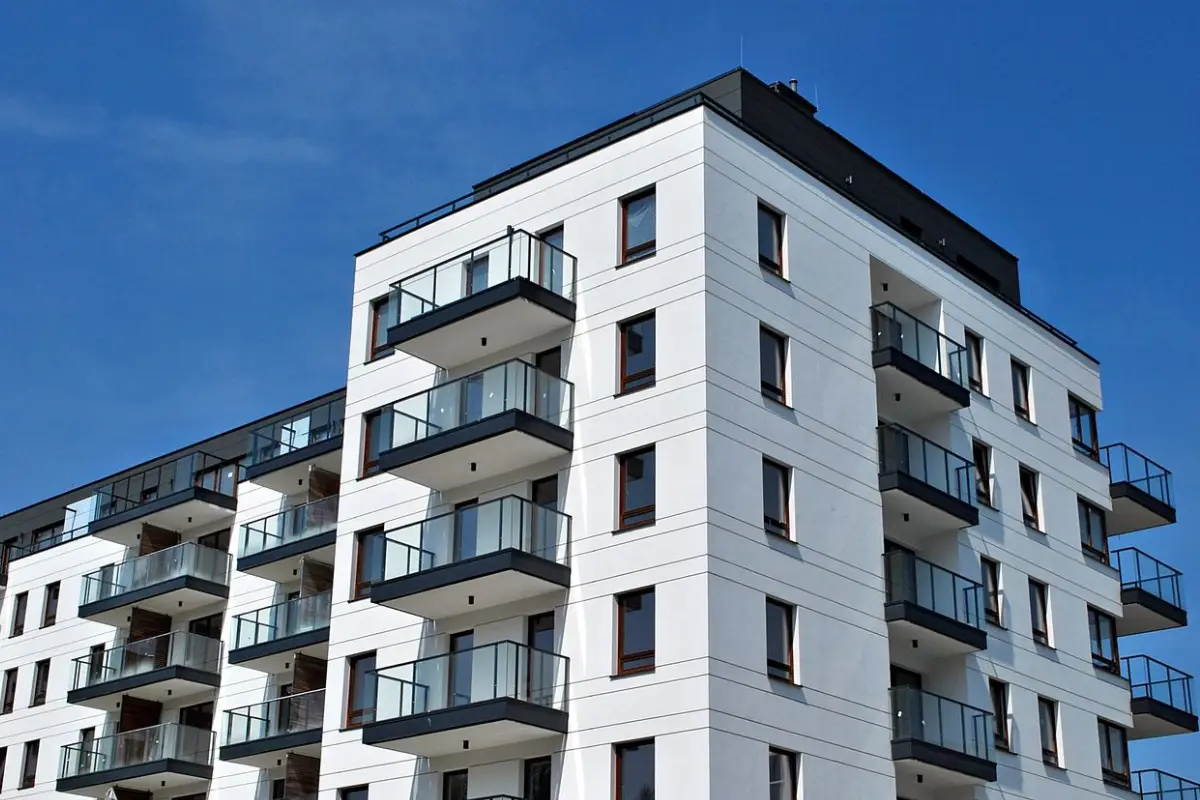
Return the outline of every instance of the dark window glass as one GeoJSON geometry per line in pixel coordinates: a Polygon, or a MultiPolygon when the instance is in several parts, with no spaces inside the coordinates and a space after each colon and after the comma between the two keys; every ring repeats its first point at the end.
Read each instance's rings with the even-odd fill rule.
{"type": "Polygon", "coordinates": [[[982,339],[971,331],[965,331],[965,335],[968,364],[968,373],[969,385],[971,389],[982,394],[984,390],[982,378],[983,372],[982,364],[983,360],[982,350],[983,346],[982,339]]]}
{"type": "Polygon", "coordinates": [[[1031,619],[1033,637],[1038,643],[1049,644],[1049,632],[1047,612],[1047,586],[1040,582],[1030,579],[1029,584],[1031,619]]]}
{"type": "Polygon", "coordinates": [[[220,639],[222,630],[223,614],[217,613],[194,620],[189,621],[188,626],[189,633],[216,639],[220,639]]]}
{"type": "Polygon", "coordinates": [[[231,529],[223,529],[225,530],[215,532],[198,537],[196,540],[197,545],[228,553],[231,540],[231,529]]]}
{"type": "Polygon", "coordinates": [[[392,415],[389,409],[378,409],[364,414],[364,436],[362,474],[364,478],[379,473],[379,455],[383,451],[391,448],[392,435],[391,431],[392,415]]]}
{"type": "Polygon", "coordinates": [[[26,612],[28,600],[28,592],[23,592],[15,595],[12,623],[10,630],[10,638],[22,635],[24,631],[26,612]]]}
{"type": "Polygon", "coordinates": [[[628,263],[654,255],[656,248],[656,191],[652,188],[621,200],[622,244],[622,263],[628,263]]]}
{"type": "Polygon", "coordinates": [[[1057,711],[1055,701],[1040,696],[1038,700],[1039,710],[1039,724],[1043,755],[1043,759],[1047,764],[1058,765],[1057,711]]]}
{"type": "Polygon", "coordinates": [[[270,794],[271,800],[285,800],[285,787],[286,783],[285,779],[280,778],[272,781],[270,794]]]}
{"type": "Polygon", "coordinates": [[[1099,459],[1099,448],[1097,431],[1096,410],[1074,396],[1069,395],[1069,409],[1073,444],[1077,450],[1095,459],[1099,459]]]}
{"type": "Polygon", "coordinates": [[[372,583],[381,577],[382,557],[384,547],[383,526],[356,532],[355,537],[356,550],[355,569],[352,600],[362,599],[368,596],[372,583]]]}
{"type": "Polygon", "coordinates": [[[35,667],[33,690],[30,707],[43,705],[46,700],[48,687],[50,668],[50,661],[49,659],[36,662],[35,667]]]}
{"type": "Polygon", "coordinates": [[[796,800],[797,780],[796,758],[794,753],[772,748],[769,752],[769,800],[796,800]]]}
{"type": "Polygon", "coordinates": [[[614,745],[615,763],[616,800],[655,800],[655,777],[654,744],[653,740],[614,745]]]}
{"type": "Polygon", "coordinates": [[[18,674],[18,668],[13,668],[5,671],[4,678],[2,705],[0,705],[0,714],[7,714],[12,712],[14,708],[18,674]]]}
{"type": "Polygon", "coordinates": [[[442,800],[468,800],[468,770],[463,770],[446,772],[442,774],[442,800]]]}
{"type": "Polygon", "coordinates": [[[976,486],[976,496],[977,502],[988,507],[992,506],[991,489],[991,472],[990,467],[991,459],[989,446],[977,440],[973,440],[972,448],[976,486]]]}
{"type": "Polygon", "coordinates": [[[758,207],[758,230],[759,262],[762,267],[782,277],[783,271],[783,255],[782,250],[783,228],[783,217],[772,209],[760,203],[758,207]]]}
{"type": "Polygon", "coordinates": [[[655,315],[651,313],[620,324],[620,376],[619,393],[655,385],[655,343],[655,315]]]}
{"type": "Polygon", "coordinates": [[[985,614],[988,621],[998,626],[1001,622],[1001,612],[999,574],[999,565],[996,561],[986,558],[981,558],[981,582],[984,588],[985,614]]]}
{"type": "Polygon", "coordinates": [[[994,726],[994,739],[996,747],[1009,750],[1008,685],[996,679],[989,679],[989,684],[992,706],[994,726]]]}
{"type": "Polygon", "coordinates": [[[522,800],[552,800],[552,762],[550,757],[544,757],[524,761],[524,794],[522,800]]]}
{"type": "Polygon", "coordinates": [[[1098,729],[1103,778],[1106,782],[1122,788],[1129,788],[1131,778],[1128,758],[1127,733],[1124,728],[1104,720],[1098,719],[1098,729]]]}
{"type": "Polygon", "coordinates": [[[1092,659],[1094,664],[1115,674],[1120,674],[1120,666],[1115,618],[1111,615],[1088,606],[1088,618],[1092,652],[1092,659]]]}
{"type": "Polygon", "coordinates": [[[369,796],[369,786],[358,786],[354,787],[343,788],[339,790],[339,800],[368,800],[369,796]]]}
{"type": "Polygon", "coordinates": [[[767,672],[770,677],[790,681],[794,679],[792,652],[793,630],[793,608],[778,601],[768,598],[766,604],[767,672]]]}
{"type": "Polygon", "coordinates": [[[6,765],[7,753],[7,747],[0,747],[0,792],[3,792],[4,777],[6,765]]]}
{"type": "Polygon", "coordinates": [[[540,285],[560,295],[567,295],[565,284],[566,280],[564,248],[565,244],[564,229],[561,225],[538,234],[541,241],[538,246],[538,273],[535,281],[540,285]]]}
{"type": "Polygon", "coordinates": [[[617,674],[628,674],[653,670],[655,663],[655,595],[653,587],[617,596],[618,627],[617,636],[618,647],[617,674]]]}
{"type": "Polygon", "coordinates": [[[448,681],[450,692],[450,705],[464,705],[471,703],[473,667],[476,653],[470,652],[474,646],[474,635],[472,630],[450,635],[449,677],[448,681]]]}
{"type": "Polygon", "coordinates": [[[789,537],[789,468],[763,458],[763,484],[764,526],[766,531],[784,537],[789,537]]]}
{"type": "Polygon", "coordinates": [[[655,519],[655,448],[650,448],[624,454],[619,457],[619,529],[626,529],[653,523],[655,519]]]}
{"type": "Polygon", "coordinates": [[[764,395],[780,403],[786,403],[786,340],[778,334],[764,327],[760,327],[760,372],[761,390],[764,395]]]}
{"type": "Polygon", "coordinates": [[[1080,528],[1081,544],[1084,554],[1094,559],[1107,562],[1108,556],[1106,525],[1104,511],[1098,507],[1080,498],[1078,502],[1078,511],[1080,528]]]}
{"type": "Polygon", "coordinates": [[[1040,529],[1038,490],[1039,479],[1036,472],[1026,467],[1019,466],[1019,481],[1022,499],[1023,518],[1026,525],[1035,529],[1040,529]]]}
{"type": "Polygon", "coordinates": [[[466,283],[464,297],[479,292],[489,287],[489,258],[487,254],[474,256],[464,264],[466,283]]]}
{"type": "Polygon", "coordinates": [[[45,591],[42,628],[52,626],[56,623],[60,591],[60,582],[54,582],[46,586],[45,591]]]}
{"type": "Polygon", "coordinates": [[[390,353],[391,349],[387,344],[387,329],[392,322],[393,295],[389,295],[373,300],[371,304],[371,317],[369,358],[373,359],[390,353]]]}
{"type": "Polygon", "coordinates": [[[1031,419],[1029,399],[1029,367],[1013,359],[1011,363],[1014,407],[1018,416],[1027,420],[1031,419]]]}
{"type": "Polygon", "coordinates": [[[36,774],[38,763],[40,745],[39,741],[35,740],[25,744],[21,776],[18,788],[23,789],[32,788],[36,782],[36,774]]]}
{"type": "Polygon", "coordinates": [[[375,676],[372,674],[376,668],[376,654],[371,652],[354,656],[348,659],[348,679],[346,727],[357,727],[371,720],[375,709],[375,676]]]}

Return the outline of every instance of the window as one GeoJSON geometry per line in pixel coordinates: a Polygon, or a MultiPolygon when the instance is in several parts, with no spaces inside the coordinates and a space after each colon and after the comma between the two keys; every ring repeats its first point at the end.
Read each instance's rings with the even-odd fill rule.
{"type": "Polygon", "coordinates": [[[524,767],[523,785],[524,789],[523,800],[552,800],[552,761],[549,756],[525,760],[524,767]]]}
{"type": "Polygon", "coordinates": [[[376,652],[371,652],[353,656],[348,659],[348,701],[346,721],[346,728],[358,727],[370,721],[375,709],[375,678],[373,674],[376,667],[376,652]]]}
{"type": "Polygon", "coordinates": [[[272,780],[271,784],[270,795],[270,800],[285,800],[286,779],[282,778],[272,780]]]}
{"type": "Polygon", "coordinates": [[[389,294],[383,297],[377,298],[371,302],[370,309],[371,321],[370,326],[369,361],[391,353],[392,349],[387,345],[388,327],[391,322],[393,305],[392,300],[393,295],[389,294]]]}
{"type": "Polygon", "coordinates": [[[765,327],[760,327],[760,372],[761,390],[764,395],[782,404],[786,404],[786,339],[765,327]]]}
{"type": "Polygon", "coordinates": [[[1055,701],[1044,697],[1038,697],[1039,721],[1042,749],[1043,761],[1048,764],[1059,766],[1059,757],[1057,722],[1057,709],[1055,701]]]}
{"type": "Polygon", "coordinates": [[[1096,410],[1092,407],[1070,394],[1068,400],[1072,437],[1072,442],[1078,451],[1087,455],[1094,459],[1099,459],[1099,448],[1097,431],[1096,410]]]}
{"type": "Polygon", "coordinates": [[[198,537],[195,541],[198,546],[204,547],[228,553],[231,541],[231,529],[225,529],[198,537]]]}
{"type": "Polygon", "coordinates": [[[391,427],[392,415],[389,408],[373,410],[363,415],[364,434],[362,476],[367,477],[379,474],[379,455],[383,451],[391,448],[392,442],[391,427]]]}
{"type": "Polygon", "coordinates": [[[759,261],[760,266],[783,278],[783,216],[760,202],[758,208],[758,241],[759,261]]]}
{"type": "Polygon", "coordinates": [[[60,582],[54,582],[46,586],[44,600],[42,626],[43,628],[52,626],[56,623],[59,597],[60,593],[60,582]]]}
{"type": "Polygon", "coordinates": [[[1045,584],[1030,578],[1029,583],[1029,588],[1032,634],[1035,641],[1048,646],[1050,642],[1048,619],[1047,596],[1048,588],[1045,584]]]}
{"type": "Polygon", "coordinates": [[[6,765],[7,749],[6,747],[0,747],[0,792],[3,792],[3,785],[5,769],[6,765]]]}
{"type": "Polygon", "coordinates": [[[989,446],[977,440],[973,440],[972,449],[976,483],[976,496],[977,502],[988,507],[992,507],[991,476],[991,451],[989,446]]]}
{"type": "Polygon", "coordinates": [[[970,388],[980,394],[984,394],[983,375],[983,340],[976,334],[966,329],[965,334],[968,365],[968,378],[970,388]]]}
{"type": "Polygon", "coordinates": [[[564,226],[561,224],[537,234],[540,241],[538,245],[538,272],[535,279],[538,284],[558,294],[569,296],[571,287],[566,286],[567,279],[565,267],[565,235],[564,226]]]}
{"type": "Polygon", "coordinates": [[[1008,684],[993,678],[989,678],[989,689],[991,698],[994,727],[995,747],[1006,750],[1010,750],[1008,709],[1009,705],[1008,696],[1008,684]]]}
{"type": "Polygon", "coordinates": [[[617,608],[617,643],[618,647],[617,674],[621,675],[652,671],[655,664],[655,593],[653,587],[620,595],[616,598],[617,608]]]}
{"type": "Polygon", "coordinates": [[[442,773],[442,800],[468,800],[468,771],[464,769],[455,771],[442,773]]]}
{"type": "Polygon", "coordinates": [[[1122,727],[1102,719],[1098,719],[1098,729],[1102,771],[1102,776],[1105,782],[1122,788],[1129,788],[1131,779],[1129,766],[1126,730],[1122,727]]]}
{"type": "Polygon", "coordinates": [[[362,786],[350,787],[340,789],[338,793],[339,800],[368,800],[369,796],[369,786],[362,786]]]}
{"type": "Polygon", "coordinates": [[[656,197],[654,187],[625,198],[621,201],[621,220],[622,264],[627,264],[654,255],[656,251],[656,197]]]}
{"type": "Polygon", "coordinates": [[[767,532],[787,538],[789,534],[789,481],[790,470],[786,467],[764,458],[762,462],[763,472],[764,527],[767,532]]]}
{"type": "Polygon", "coordinates": [[[18,675],[18,668],[13,668],[5,671],[4,675],[2,705],[0,708],[0,714],[6,714],[11,713],[14,709],[18,675]]]}
{"type": "Polygon", "coordinates": [[[223,618],[223,613],[217,613],[208,616],[189,621],[188,624],[188,632],[197,635],[215,639],[220,639],[222,630],[223,618]]]}
{"type": "Polygon", "coordinates": [[[999,626],[1001,621],[1000,583],[999,578],[1000,567],[997,561],[984,557],[981,560],[981,580],[984,590],[984,598],[985,606],[984,611],[987,621],[999,626]]]}
{"type": "Polygon", "coordinates": [[[1022,511],[1025,524],[1032,528],[1040,530],[1039,503],[1039,478],[1038,473],[1022,465],[1019,469],[1019,478],[1022,500],[1022,511]]]}
{"type": "Polygon", "coordinates": [[[655,522],[655,448],[649,448],[619,455],[619,529],[624,530],[651,524],[655,522]]]}
{"type": "Polygon", "coordinates": [[[794,608],[773,599],[767,597],[766,606],[767,672],[770,677],[791,682],[794,678],[792,651],[794,608]]]}
{"type": "Polygon", "coordinates": [[[1088,620],[1091,639],[1092,656],[1093,664],[1115,674],[1120,674],[1120,665],[1118,651],[1118,644],[1115,617],[1089,606],[1088,611],[1088,620]]]}
{"type": "Polygon", "coordinates": [[[619,328],[620,367],[619,394],[652,386],[655,382],[655,314],[651,313],[620,323],[619,328]]]}
{"type": "Polygon", "coordinates": [[[615,765],[615,800],[655,800],[655,773],[654,740],[614,745],[615,765]]]}
{"type": "Polygon", "coordinates": [[[31,708],[45,704],[46,699],[49,679],[50,665],[50,659],[36,662],[35,669],[33,687],[33,691],[30,703],[31,708]]]}
{"type": "Polygon", "coordinates": [[[1081,546],[1084,554],[1096,560],[1107,562],[1108,558],[1106,523],[1104,511],[1100,508],[1080,498],[1078,498],[1078,511],[1080,528],[1081,546]]]}
{"type": "Polygon", "coordinates": [[[24,631],[26,612],[28,600],[28,592],[22,592],[15,596],[12,622],[10,630],[10,638],[22,635],[24,631]]]}
{"type": "Polygon", "coordinates": [[[354,579],[351,600],[363,599],[369,595],[371,585],[379,577],[384,546],[383,525],[356,532],[355,537],[356,550],[354,579]]]}
{"type": "Polygon", "coordinates": [[[36,782],[36,775],[40,744],[38,740],[34,740],[25,744],[21,776],[18,786],[19,789],[25,789],[32,788],[36,782]]]}
{"type": "Polygon", "coordinates": [[[796,796],[797,776],[796,757],[794,753],[777,749],[772,747],[769,752],[769,800],[794,800],[796,796]]]}
{"type": "Polygon", "coordinates": [[[1031,420],[1031,414],[1029,392],[1029,368],[1024,364],[1012,359],[1011,364],[1014,408],[1018,416],[1026,420],[1031,420]]]}

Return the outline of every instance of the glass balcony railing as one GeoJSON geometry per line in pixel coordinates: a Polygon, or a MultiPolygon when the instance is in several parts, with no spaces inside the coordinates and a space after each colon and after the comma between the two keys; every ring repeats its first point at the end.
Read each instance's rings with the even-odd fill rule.
{"type": "Polygon", "coordinates": [[[1119,443],[1100,447],[1100,460],[1109,470],[1111,483],[1129,483],[1158,500],[1174,508],[1171,472],[1124,444],[1119,443]]]}
{"type": "Polygon", "coordinates": [[[558,710],[564,710],[568,659],[555,653],[535,649],[509,640],[427,658],[375,671],[373,685],[374,713],[367,718],[379,722],[502,698],[511,698],[558,710]]]}
{"type": "Polygon", "coordinates": [[[917,741],[989,761],[993,760],[993,722],[991,713],[912,687],[898,686],[890,689],[892,715],[893,741],[917,741]]]}
{"type": "Polygon", "coordinates": [[[434,265],[392,284],[395,290],[389,300],[389,327],[405,323],[434,310],[515,278],[525,278],[569,300],[573,299],[576,267],[576,258],[550,242],[524,231],[510,228],[506,234],[434,265]]]}
{"type": "Polygon", "coordinates": [[[227,586],[229,563],[229,555],[223,551],[187,542],[148,555],[132,558],[118,564],[106,566],[83,576],[81,583],[80,605],[106,599],[182,577],[192,577],[227,586]]]}
{"type": "Polygon", "coordinates": [[[1139,588],[1180,609],[1186,609],[1182,587],[1182,573],[1135,548],[1124,548],[1110,553],[1110,563],[1119,571],[1122,589],[1139,588]]]}
{"type": "Polygon", "coordinates": [[[386,532],[384,536],[380,568],[383,580],[389,580],[506,549],[515,549],[558,563],[564,562],[571,518],[557,511],[542,507],[516,496],[505,497],[466,507],[386,532]]]}
{"type": "Polygon", "coordinates": [[[974,505],[975,495],[974,467],[971,462],[928,440],[905,427],[892,423],[885,423],[878,426],[879,470],[881,474],[902,473],[967,503],[974,505]]]}
{"type": "Polygon", "coordinates": [[[239,556],[244,557],[252,555],[325,533],[336,530],[339,502],[339,495],[333,495],[299,506],[292,507],[242,526],[239,556]]]}
{"type": "Polygon", "coordinates": [[[330,627],[331,593],[325,593],[300,597],[233,617],[233,628],[232,649],[264,644],[309,631],[330,627]]]}
{"type": "Polygon", "coordinates": [[[1139,655],[1121,658],[1121,673],[1130,683],[1132,698],[1149,698],[1163,703],[1171,707],[1189,714],[1195,714],[1192,699],[1192,676],[1145,655],[1139,655]]]}
{"type": "Polygon", "coordinates": [[[226,711],[222,735],[222,745],[227,746],[262,740],[285,735],[322,728],[325,696],[325,689],[320,689],[303,693],[291,695],[226,711]]]}
{"type": "Polygon", "coordinates": [[[73,689],[86,688],[172,666],[187,667],[218,674],[221,670],[222,640],[179,631],[130,642],[98,653],[76,658],[72,661],[74,673],[73,689]]]}
{"type": "Polygon", "coordinates": [[[138,766],[167,759],[172,759],[203,765],[211,765],[213,736],[212,731],[170,723],[91,739],[64,746],[61,751],[60,778],[74,778],[121,768],[138,766]]]}
{"type": "Polygon", "coordinates": [[[345,415],[345,398],[339,398],[290,417],[252,430],[247,466],[257,466],[292,452],[342,435],[345,415]]]}
{"type": "Polygon", "coordinates": [[[231,497],[236,495],[237,482],[242,478],[242,466],[203,452],[194,452],[175,460],[135,474],[101,487],[94,492],[94,520],[100,520],[152,502],[192,487],[205,488],[231,497]]]}
{"type": "Polygon", "coordinates": [[[401,447],[512,410],[523,411],[562,428],[572,429],[573,384],[542,371],[522,360],[512,360],[402,399],[392,405],[392,424],[390,448],[401,447]]]}
{"type": "Polygon", "coordinates": [[[903,353],[962,387],[967,387],[966,348],[950,339],[934,328],[890,303],[882,303],[871,308],[875,351],[891,348],[903,353]]]}
{"type": "Polygon", "coordinates": [[[1150,769],[1134,771],[1131,777],[1131,786],[1134,793],[1139,795],[1142,800],[1200,800],[1200,784],[1159,770],[1150,769]]]}
{"type": "Polygon", "coordinates": [[[983,628],[983,609],[984,589],[981,584],[926,561],[907,551],[898,550],[884,553],[887,603],[907,602],[976,628],[983,628]]]}

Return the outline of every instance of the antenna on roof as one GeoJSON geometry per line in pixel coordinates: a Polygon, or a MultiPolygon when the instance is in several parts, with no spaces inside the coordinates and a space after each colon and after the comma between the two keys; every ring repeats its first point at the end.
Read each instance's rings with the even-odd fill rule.
{"type": "Polygon", "coordinates": [[[814,96],[813,105],[820,107],[819,98],[819,90],[816,81],[814,81],[814,96]]]}
{"type": "Polygon", "coordinates": [[[739,36],[739,67],[744,67],[744,34],[739,36]]]}

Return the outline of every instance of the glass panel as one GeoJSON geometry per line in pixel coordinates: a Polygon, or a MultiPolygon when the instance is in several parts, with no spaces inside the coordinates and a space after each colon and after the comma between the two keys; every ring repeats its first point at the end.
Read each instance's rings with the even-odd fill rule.
{"type": "Polygon", "coordinates": [[[343,397],[314,408],[301,412],[289,418],[273,422],[252,431],[248,461],[249,465],[258,465],[300,449],[334,438],[342,434],[345,414],[345,402],[343,397]]]}
{"type": "Polygon", "coordinates": [[[1125,548],[1112,552],[1111,557],[1112,563],[1120,572],[1122,588],[1139,588],[1181,609],[1185,608],[1181,580],[1182,573],[1134,548],[1125,548]]]}
{"type": "Polygon", "coordinates": [[[239,555],[244,557],[325,533],[336,530],[339,502],[339,495],[334,495],[302,505],[290,508],[265,518],[243,525],[239,555]]]}
{"type": "Polygon", "coordinates": [[[217,639],[184,632],[174,632],[92,652],[85,656],[73,659],[74,675],[73,690],[173,666],[183,666],[210,672],[220,672],[221,664],[222,642],[217,639]]]}
{"type": "Polygon", "coordinates": [[[309,631],[328,627],[330,622],[331,594],[327,593],[300,597],[244,614],[236,615],[233,620],[233,636],[231,647],[236,649],[273,641],[309,631]]]}
{"type": "Polygon", "coordinates": [[[925,742],[986,760],[992,760],[994,727],[991,713],[908,686],[897,686],[890,690],[893,721],[893,741],[913,740],[925,742]]]}
{"type": "Polygon", "coordinates": [[[1122,658],[1121,662],[1121,673],[1130,681],[1132,698],[1148,697],[1189,714],[1193,713],[1191,686],[1192,676],[1156,660],[1143,655],[1122,658]]]}
{"type": "Polygon", "coordinates": [[[974,470],[971,462],[922,437],[914,432],[894,423],[884,423],[878,427],[880,467],[880,473],[902,472],[964,502],[974,504],[975,499],[974,470]]]}
{"type": "Polygon", "coordinates": [[[145,764],[166,759],[176,759],[196,764],[209,765],[211,761],[213,735],[212,731],[175,724],[166,724],[120,733],[62,747],[59,778],[66,778],[145,764]]]}
{"type": "Polygon", "coordinates": [[[1109,468],[1111,483],[1129,483],[1169,506],[1173,506],[1172,495],[1172,474],[1160,465],[1122,443],[1103,447],[1100,451],[1101,462],[1109,468]]]}
{"type": "Polygon", "coordinates": [[[231,496],[235,495],[237,482],[242,476],[242,467],[231,464],[225,465],[223,459],[197,451],[162,465],[135,474],[101,487],[93,493],[92,519],[98,520],[112,516],[195,486],[200,486],[231,496]]]}
{"type": "Polygon", "coordinates": [[[896,550],[885,554],[887,602],[908,602],[977,628],[982,628],[983,585],[926,561],[907,551],[896,550]]]}
{"type": "Polygon", "coordinates": [[[133,558],[116,565],[110,565],[83,576],[81,583],[80,604],[90,603],[185,576],[193,577],[227,586],[230,556],[226,552],[188,542],[147,555],[133,558]]]}
{"type": "Polygon", "coordinates": [[[292,694],[263,703],[254,704],[226,711],[223,728],[222,745],[236,744],[322,728],[325,693],[324,689],[297,694],[292,694]]]}
{"type": "Polygon", "coordinates": [[[882,303],[871,308],[875,350],[895,349],[961,386],[967,386],[967,360],[966,348],[945,336],[934,328],[890,303],[882,303]]]}

